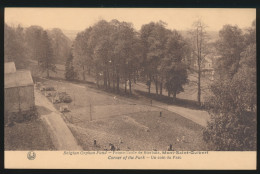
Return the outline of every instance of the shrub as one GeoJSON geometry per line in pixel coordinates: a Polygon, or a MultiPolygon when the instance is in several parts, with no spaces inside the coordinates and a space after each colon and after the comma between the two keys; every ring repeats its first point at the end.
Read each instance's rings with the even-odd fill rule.
{"type": "Polygon", "coordinates": [[[70,103],[72,102],[72,100],[70,96],[65,92],[60,92],[55,95],[58,96],[59,102],[70,103]]]}

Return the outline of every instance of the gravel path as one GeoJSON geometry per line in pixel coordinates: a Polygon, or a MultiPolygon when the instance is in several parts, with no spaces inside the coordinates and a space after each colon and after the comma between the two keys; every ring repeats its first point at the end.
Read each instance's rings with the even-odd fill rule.
{"type": "Polygon", "coordinates": [[[82,149],[77,143],[69,128],[68,128],[61,115],[61,113],[56,110],[53,105],[46,97],[42,95],[39,91],[35,90],[35,103],[38,111],[41,116],[41,118],[46,124],[50,132],[53,143],[57,150],[82,150],[82,149]]]}
{"type": "Polygon", "coordinates": [[[207,125],[207,121],[209,121],[210,117],[208,113],[208,112],[200,110],[190,109],[182,107],[170,105],[164,106],[160,105],[160,107],[163,107],[169,111],[173,112],[182,116],[204,127],[208,126],[207,125]]]}
{"type": "MultiPolygon", "coordinates": [[[[207,125],[207,121],[211,120],[210,119],[210,116],[207,111],[199,110],[195,109],[191,109],[183,107],[173,105],[169,105],[161,102],[155,101],[153,99],[153,106],[158,106],[156,107],[162,108],[180,115],[204,127],[208,126],[207,125]]],[[[144,89],[148,88],[145,85],[141,83],[137,83],[133,88],[144,91],[144,89]]],[[[142,98],[146,99],[143,95],[142,98]]]]}

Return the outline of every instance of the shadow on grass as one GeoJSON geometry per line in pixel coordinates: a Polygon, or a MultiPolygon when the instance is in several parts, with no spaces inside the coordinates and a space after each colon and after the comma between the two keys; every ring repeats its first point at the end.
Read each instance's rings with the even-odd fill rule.
{"type": "Polygon", "coordinates": [[[161,103],[165,103],[166,104],[179,106],[192,109],[204,109],[200,106],[199,106],[197,102],[193,100],[182,99],[176,98],[176,99],[174,102],[173,99],[174,98],[166,96],[162,95],[162,96],[154,94],[155,93],[150,93],[138,90],[135,90],[136,93],[150,99],[161,102],[161,103]]]}
{"type": "Polygon", "coordinates": [[[40,77],[34,77],[35,81],[39,82],[43,82],[47,79],[58,81],[68,82],[74,84],[83,84],[88,85],[86,86],[92,89],[96,89],[95,90],[104,92],[108,94],[112,94],[114,95],[123,97],[133,99],[138,99],[138,95],[132,94],[129,93],[129,90],[127,90],[126,94],[123,88],[119,88],[119,91],[118,91],[112,87],[108,88],[105,88],[105,87],[101,85],[98,87],[95,82],[85,80],[77,80],[79,79],[71,80],[67,80],[63,78],[57,77],[50,77],[48,78],[44,77],[44,79],[40,77]]]}
{"type": "Polygon", "coordinates": [[[130,92],[128,91],[125,93],[124,89],[121,88],[120,87],[118,92],[117,90],[112,88],[112,87],[106,89],[104,86],[96,87],[98,86],[95,85],[91,86],[87,86],[90,88],[104,92],[108,94],[112,94],[114,95],[123,97],[133,99],[137,99],[139,98],[138,95],[131,93],[133,94],[128,93],[130,92]]]}

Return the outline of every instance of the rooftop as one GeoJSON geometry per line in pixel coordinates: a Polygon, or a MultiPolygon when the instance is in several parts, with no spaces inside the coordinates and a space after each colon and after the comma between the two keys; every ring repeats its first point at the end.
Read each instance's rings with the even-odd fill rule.
{"type": "Polygon", "coordinates": [[[16,68],[14,62],[6,62],[4,65],[4,71],[5,75],[7,73],[12,73],[16,72],[16,68]]]}
{"type": "Polygon", "coordinates": [[[31,72],[28,70],[19,70],[13,73],[9,73],[5,74],[4,80],[4,84],[5,88],[9,88],[16,87],[26,86],[33,85],[33,81],[32,79],[31,72]]]}

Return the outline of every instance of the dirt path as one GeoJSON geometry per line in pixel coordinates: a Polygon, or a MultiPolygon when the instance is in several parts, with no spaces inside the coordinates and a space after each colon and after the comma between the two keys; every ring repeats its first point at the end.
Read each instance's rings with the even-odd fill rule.
{"type": "Polygon", "coordinates": [[[50,131],[52,141],[57,150],[82,150],[82,149],[77,143],[69,128],[68,128],[66,124],[62,118],[59,112],[57,111],[49,100],[39,92],[40,91],[35,90],[35,103],[38,111],[41,116],[41,119],[45,122],[47,126],[50,131]]]}
{"type": "Polygon", "coordinates": [[[182,116],[204,127],[208,126],[207,125],[207,122],[210,118],[209,114],[205,111],[200,110],[190,109],[182,107],[170,105],[164,106],[160,105],[160,107],[163,107],[169,111],[173,112],[182,116]]]}
{"type": "MultiPolygon", "coordinates": [[[[207,125],[207,121],[211,120],[209,115],[208,112],[201,110],[191,109],[183,107],[171,105],[166,104],[156,101],[153,100],[153,106],[158,106],[156,107],[162,108],[180,115],[204,127],[208,126],[207,125]]],[[[139,84],[135,85],[135,89],[142,90],[142,91],[144,90],[146,86],[144,84],[140,83],[137,83],[139,84]]],[[[143,95],[141,98],[146,99],[143,95]]]]}

